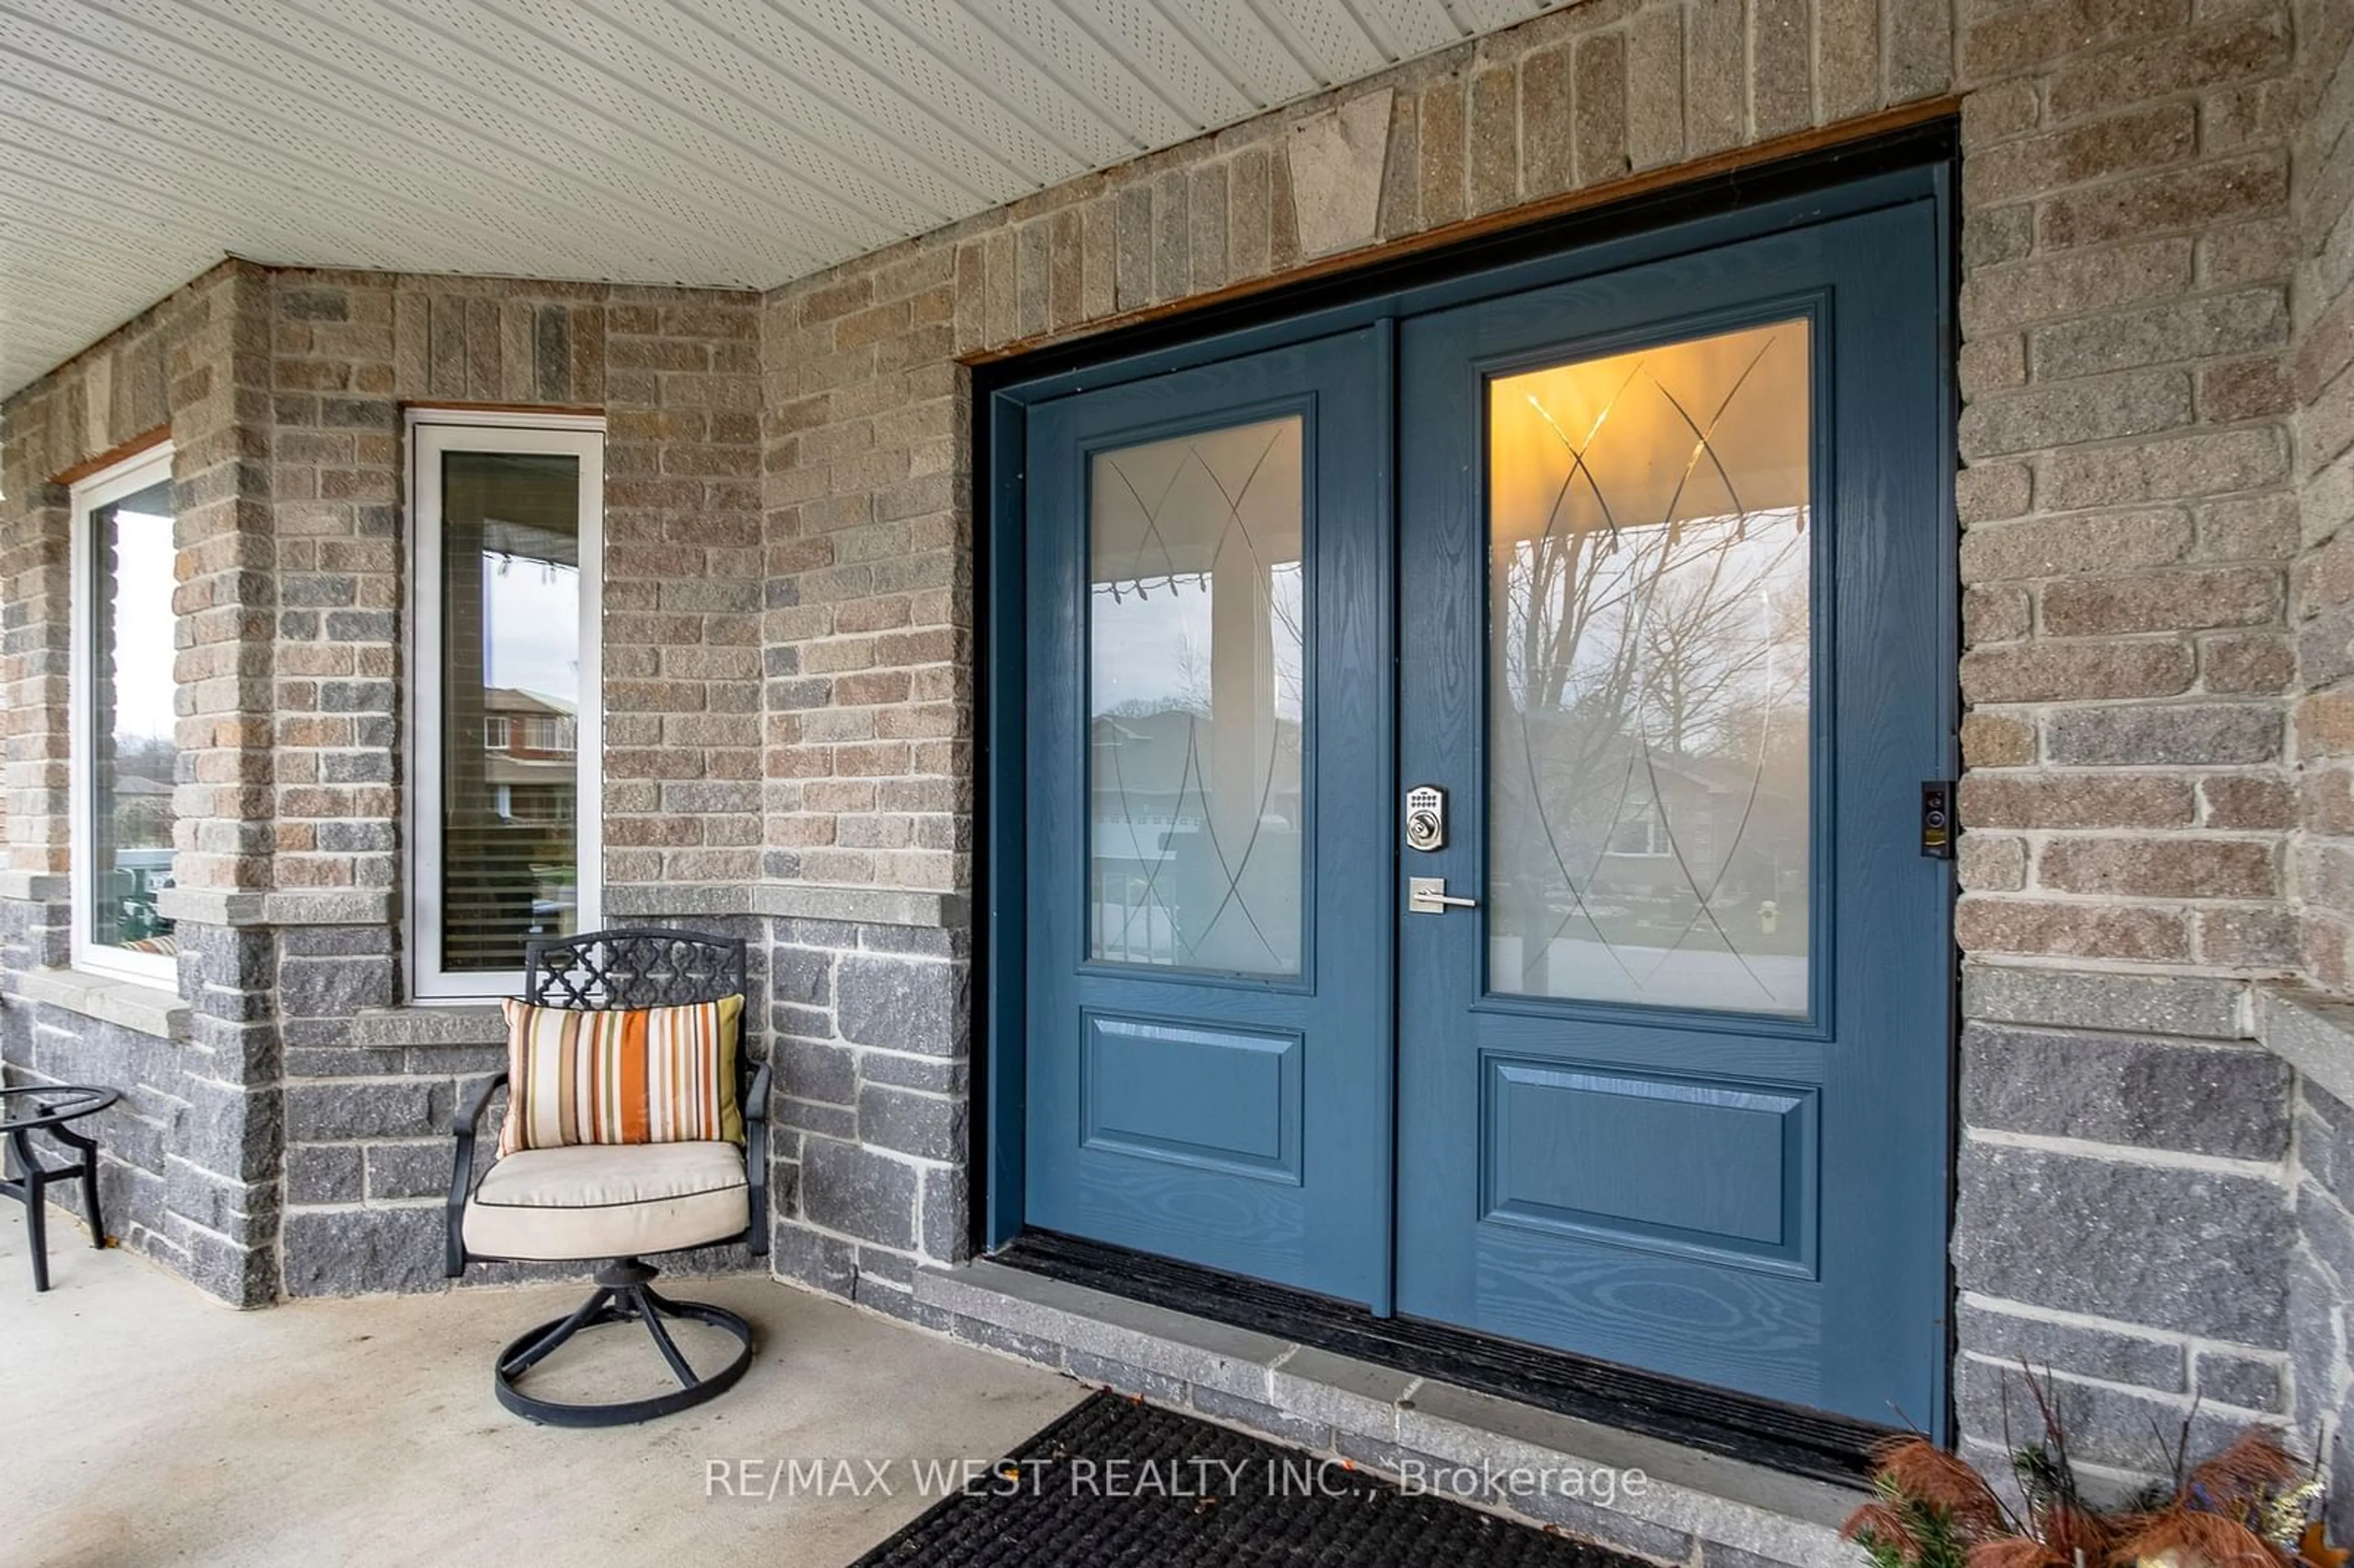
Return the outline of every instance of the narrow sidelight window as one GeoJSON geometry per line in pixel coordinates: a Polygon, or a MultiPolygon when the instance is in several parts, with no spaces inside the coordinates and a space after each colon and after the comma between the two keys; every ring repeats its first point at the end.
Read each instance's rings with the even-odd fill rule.
{"type": "Polygon", "coordinates": [[[603,438],[600,420],[548,416],[525,423],[472,423],[421,411],[410,419],[414,513],[410,877],[414,993],[421,997],[493,997],[519,990],[526,942],[595,928],[599,899],[599,633],[603,438]]]}
{"type": "Polygon", "coordinates": [[[174,597],[176,578],[170,448],[156,446],[72,488],[70,816],[73,918],[70,950],[75,968],[167,987],[176,981],[173,923],[158,910],[158,894],[172,885],[176,772],[174,597]]]}

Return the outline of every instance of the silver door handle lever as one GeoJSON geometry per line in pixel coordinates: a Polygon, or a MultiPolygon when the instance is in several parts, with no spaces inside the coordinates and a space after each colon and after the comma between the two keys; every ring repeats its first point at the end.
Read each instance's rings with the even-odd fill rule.
{"type": "Polygon", "coordinates": [[[1409,878],[1409,912],[1418,914],[1443,914],[1448,907],[1473,908],[1478,906],[1478,898],[1447,895],[1444,877],[1415,876],[1409,878]]]}

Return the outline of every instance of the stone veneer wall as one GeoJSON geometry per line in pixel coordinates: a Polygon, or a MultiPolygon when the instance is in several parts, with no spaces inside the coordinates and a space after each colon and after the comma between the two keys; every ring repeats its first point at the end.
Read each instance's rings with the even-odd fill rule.
{"type": "MultiPolygon", "coordinates": [[[[2302,918],[2306,967],[2320,985],[2337,995],[2354,988],[2354,8],[2313,6],[2299,38],[2306,68],[2306,115],[2293,145],[2291,192],[2300,253],[2291,292],[2294,341],[2291,375],[2297,408],[2302,547],[2292,580],[2292,610],[2298,633],[2298,677],[2292,726],[2300,763],[2301,805],[2293,889],[2302,918]]],[[[2354,1072],[2323,1084],[2306,1077],[2296,1126],[2297,1246],[2289,1275],[2289,1328],[2300,1415],[2330,1422],[2337,1436],[2332,1472],[2338,1536],[2354,1530],[2354,1072]]],[[[2334,1043],[2354,1039],[2344,1012],[2327,1008],[2298,1016],[2335,1021],[2334,1043]]]]}
{"type": "MultiPolygon", "coordinates": [[[[760,728],[758,298],[754,294],[271,270],[229,262],[8,403],[2,537],[10,871],[0,904],[0,1041],[19,1074],[128,1086],[127,1102],[104,1126],[111,1229],[241,1305],[313,1292],[419,1287],[434,1282],[449,1116],[462,1083],[497,1065],[499,1033],[479,1011],[403,1010],[398,900],[404,584],[402,403],[436,400],[596,408],[607,416],[606,825],[608,885],[748,877],[757,855],[760,728]],[[172,437],[180,560],[177,886],[167,897],[184,946],[179,1001],[66,976],[67,494],[48,479],[165,424],[172,437]]],[[[614,904],[631,918],[683,912],[617,886],[614,904]]]]}
{"type": "MultiPolygon", "coordinates": [[[[2288,1330],[2296,1073],[2255,1041],[2254,985],[2297,975],[2304,949],[2290,892],[2299,761],[2285,723],[2297,667],[2288,613],[2300,501],[2288,291],[2302,243],[2290,194],[2291,138],[2316,96],[2327,5],[2263,0],[1593,0],[1317,101],[1066,185],[777,291],[767,305],[767,503],[771,726],[767,877],[964,890],[970,873],[972,404],[958,360],[1052,341],[1352,250],[1949,91],[1963,101],[1961,361],[1967,726],[1960,940],[1966,953],[1956,1385],[1962,1434],[1981,1453],[2027,1417],[2014,1358],[2052,1365],[2087,1460],[2122,1474],[2154,1465],[2153,1422],[2325,1421],[2327,1394],[2298,1383],[2288,1330]]],[[[928,1194],[942,1165],[875,1131],[839,1046],[786,1028],[779,1048],[802,1098],[785,1117],[805,1185],[779,1268],[896,1311],[905,1237],[939,1257],[924,1211],[818,1208],[817,1171],[907,1165],[868,1190],[928,1194]]]]}
{"type": "MultiPolygon", "coordinates": [[[[2153,1462],[2151,1420],[2277,1418],[2319,1435],[2342,1394],[2344,1353],[2306,1354],[2295,1266],[2324,1266],[2338,1177],[2317,1173],[2314,1139],[2343,1115],[2260,1036],[2260,988],[2301,974],[2342,983],[2327,958],[2326,753],[2309,743],[2334,678],[2312,643],[2315,524],[2343,493],[2342,468],[2314,458],[2348,381],[2320,387],[2346,238],[2338,0],[1584,0],[1578,5],[754,298],[224,269],[160,311],[164,324],[229,291],[226,350],[187,366],[222,434],[184,450],[184,501],[224,508],[224,542],[184,558],[194,772],[183,794],[187,920],[220,930],[186,976],[239,1150],[284,1145],[265,1176],[219,1171],[202,1209],[258,1257],[283,1233],[283,1277],[255,1265],[235,1295],[421,1284],[433,1121],[482,1056],[479,1019],[424,1039],[397,1001],[398,397],[600,403],[612,421],[610,693],[616,713],[607,802],[618,908],[745,921],[762,933],[779,1078],[777,1270],[919,1320],[915,1270],[961,1255],[968,1214],[975,559],[969,357],[1049,341],[1508,209],[1950,93],[1962,100],[1965,679],[1963,1139],[1956,1240],[1961,1431],[1979,1449],[2024,1417],[2001,1368],[2020,1353],[2055,1370],[2084,1456],[2122,1473],[2153,1462]]],[[[135,326],[9,404],[7,567],[12,966],[56,961],[60,498],[38,480],[140,427],[157,323],[135,326]]],[[[22,966],[6,972],[9,1060],[22,1065],[76,1027],[22,966]]],[[[178,1103],[158,1085],[118,1137],[171,1167],[178,1103]]]]}

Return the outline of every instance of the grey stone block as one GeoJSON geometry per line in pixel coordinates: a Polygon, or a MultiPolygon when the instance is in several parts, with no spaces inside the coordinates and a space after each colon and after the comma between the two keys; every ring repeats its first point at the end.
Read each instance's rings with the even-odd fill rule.
{"type": "Polygon", "coordinates": [[[394,954],[398,951],[397,928],[387,926],[366,925],[292,926],[279,930],[280,949],[289,957],[334,957],[394,954]]]}
{"type": "Polygon", "coordinates": [[[1067,1351],[1062,1363],[1070,1375],[1082,1382],[1104,1385],[1120,1393],[1140,1395],[1161,1404],[1182,1407],[1187,1401],[1188,1385],[1180,1378],[1147,1370],[1124,1361],[1078,1351],[1067,1351]]]}
{"type": "Polygon", "coordinates": [[[769,965],[769,993],[776,1001],[805,1006],[823,1008],[832,1005],[834,968],[837,955],[831,950],[799,947],[780,947],[772,950],[769,965]]]}
{"type": "Polygon", "coordinates": [[[1267,1398],[1269,1370],[1295,1348],[1284,1340],[1064,1282],[1010,1269],[982,1261],[950,1269],[923,1269],[916,1277],[917,1293],[942,1308],[1064,1343],[1067,1349],[1129,1363],[1180,1381],[1255,1398],[1267,1398]]]}
{"type": "Polygon", "coordinates": [[[917,1243],[916,1222],[917,1176],[914,1167],[836,1139],[811,1136],[804,1140],[801,1160],[801,1211],[818,1225],[857,1238],[911,1251],[917,1243]]]}
{"type": "Polygon", "coordinates": [[[2296,989],[2267,986],[2257,989],[2255,995],[2259,1037],[2299,1071],[2308,1084],[2339,1103],[2354,1101],[2354,1004],[2296,989]]]}
{"type": "Polygon", "coordinates": [[[840,1106],[852,1106],[856,1102],[860,1065],[855,1055],[848,1047],[806,1040],[790,1040],[780,1043],[775,1056],[777,1089],[790,1097],[840,1106]]]}
{"type": "MultiPolygon", "coordinates": [[[[445,1137],[430,1142],[374,1143],[365,1148],[366,1197],[376,1201],[446,1196],[450,1187],[455,1148],[454,1141],[445,1137]]],[[[487,1151],[478,1141],[477,1156],[487,1158],[487,1151]]]]}
{"type": "Polygon", "coordinates": [[[2329,1478],[2327,1504],[2327,1539],[2333,1542],[2354,1538],[2354,1403],[2341,1408],[2335,1428],[2327,1461],[2329,1478]]]}
{"type": "Polygon", "coordinates": [[[853,1299],[859,1305],[905,1321],[916,1321],[920,1314],[920,1306],[911,1290],[891,1284],[880,1277],[862,1271],[854,1282],[853,1299]]]}
{"type": "Polygon", "coordinates": [[[503,1045],[508,1036],[502,1009],[498,1006],[390,1007],[363,1009],[345,1021],[338,1020],[332,1025],[350,1045],[375,1048],[409,1048],[438,1045],[462,1046],[503,1045]]]}
{"type": "Polygon", "coordinates": [[[2308,1080],[2305,1084],[2297,1118],[2299,1160],[2308,1180],[2352,1208],[2354,1201],[2354,1110],[2308,1080]]]}
{"type": "Polygon", "coordinates": [[[433,1084],[408,1079],[391,1079],[378,1082],[295,1083],[286,1090],[287,1135],[292,1142],[319,1142],[347,1139],[419,1139],[435,1129],[433,1084]]]}
{"type": "Polygon", "coordinates": [[[245,1181],[259,1181],[273,1172],[280,1160],[282,1107],[280,1092],[274,1088],[250,1089],[190,1077],[180,1086],[184,1102],[173,1118],[167,1141],[171,1153],[217,1173],[245,1181]]]}
{"type": "Polygon", "coordinates": [[[2287,1149],[2292,1077],[2285,1063],[2261,1048],[2190,1045],[2176,1042],[2041,1032],[1973,1024],[1963,1030],[1962,1113],[1965,1125],[2260,1160],[2279,1160],[2287,1149]]]}
{"type": "Polygon", "coordinates": [[[348,1144],[296,1145],[285,1150],[285,1199],[290,1204],[309,1205],[358,1202],[364,1192],[364,1158],[361,1147],[348,1144]]]}
{"type": "Polygon", "coordinates": [[[2094,973],[1974,962],[1964,967],[1963,1013],[1967,1019],[2225,1040],[2246,1038],[2250,1030],[2244,1015],[2246,982],[2208,978],[2094,973]]]}
{"type": "Polygon", "coordinates": [[[946,959],[961,959],[969,956],[970,941],[968,933],[960,929],[871,924],[860,927],[858,941],[862,950],[946,959]]]}
{"type": "Polygon", "coordinates": [[[1684,1563],[1692,1556],[1693,1541],[1690,1533],[1663,1527],[1615,1510],[1556,1492],[1516,1493],[1508,1483],[1499,1487],[1498,1501],[1503,1506],[1556,1526],[1572,1535],[1627,1552],[1665,1563],[1684,1563]]]}
{"type": "Polygon", "coordinates": [[[1971,1141],[1963,1149],[1953,1253],[1958,1286],[1967,1291],[2265,1348],[2285,1343],[2285,1295],[2280,1284],[2289,1243],[2289,1215],[2278,1185],[2204,1169],[2116,1162],[1971,1141]]]}
{"type": "Polygon", "coordinates": [[[770,1265],[776,1276],[844,1298],[851,1297],[856,1274],[854,1245],[842,1238],[827,1235],[789,1220],[779,1220],[772,1233],[770,1265]]]}
{"type": "Polygon", "coordinates": [[[443,1286],[444,1213],[437,1205],[409,1204],[394,1207],[288,1211],[281,1234],[286,1291],[295,1297],[354,1295],[372,1291],[414,1292],[440,1288],[443,1286]]]}
{"type": "Polygon", "coordinates": [[[287,1075],[293,1078],[337,1078],[402,1075],[408,1070],[407,1054],[397,1050],[370,1050],[299,1046],[285,1052],[284,1064],[287,1075]]]}
{"type": "MultiPolygon", "coordinates": [[[[2060,1376],[2045,1385],[2055,1413],[2067,1429],[2071,1454],[2081,1462],[2156,1477],[2170,1472],[2168,1450],[2178,1439],[2186,1415],[2191,1420],[2191,1453],[2217,1452],[2245,1425],[2245,1415],[2201,1407],[2193,1414],[2188,1402],[2164,1400],[2126,1390],[2060,1376]]],[[[2017,1443],[2042,1431],[2038,1407],[2020,1370],[1963,1357],[1957,1368],[1956,1401],[1959,1425],[1965,1432],[1999,1444],[2007,1431],[2017,1443]]]]}
{"type": "Polygon", "coordinates": [[[849,920],[802,916],[776,918],[770,927],[774,942],[780,947],[792,946],[830,949],[839,952],[854,949],[857,945],[859,927],[849,920]]]}
{"type": "Polygon", "coordinates": [[[857,1138],[856,1113],[852,1107],[814,1103],[779,1095],[771,1109],[777,1126],[825,1138],[855,1142],[857,1138]]]}
{"type": "Polygon", "coordinates": [[[856,1044],[933,1055],[956,1055],[963,1053],[970,970],[961,964],[855,954],[843,957],[838,967],[836,1022],[843,1036],[856,1044]]]}
{"type": "Polygon", "coordinates": [[[1717,1542],[1709,1542],[1702,1544],[1698,1568],[1789,1568],[1777,1559],[1717,1542]]]}
{"type": "Polygon", "coordinates": [[[878,1246],[861,1245],[856,1250],[856,1261],[858,1271],[862,1277],[869,1277],[900,1288],[911,1289],[917,1267],[915,1259],[907,1254],[878,1246]]]}
{"type": "Polygon", "coordinates": [[[2289,1261],[2287,1291],[2289,1360],[2297,1397],[2296,1416],[2307,1427],[2327,1414],[2344,1347],[2338,1310],[2342,1291],[2306,1253],[2301,1251],[2289,1261]]]}
{"type": "Polygon", "coordinates": [[[938,1262],[957,1262],[968,1255],[971,1246],[970,1189],[967,1171],[960,1168],[936,1168],[923,1172],[920,1241],[925,1256],[938,1262]]]}
{"type": "Polygon", "coordinates": [[[857,1106],[859,1139],[866,1144],[934,1160],[961,1160],[966,1148],[966,1102],[872,1085],[859,1091],[857,1106]]]}
{"type": "Polygon", "coordinates": [[[279,986],[281,1010],[290,1016],[346,1018],[365,1008],[389,1008],[397,997],[396,962],[387,958],[288,958],[280,964],[279,986]]]}
{"type": "Polygon", "coordinates": [[[2251,1410],[2285,1414],[2286,1406],[2283,1363],[2274,1360],[2202,1348],[2194,1358],[2195,1388],[2202,1402],[2214,1402],[2251,1410]]]}
{"type": "Polygon", "coordinates": [[[150,1253],[199,1287],[236,1308],[266,1307],[277,1298],[280,1279],[276,1256],[267,1245],[246,1245],[193,1225],[167,1221],[166,1234],[150,1253]]]}
{"type": "Polygon", "coordinates": [[[244,1245],[266,1245],[280,1206],[279,1186],[273,1181],[249,1184],[228,1181],[178,1158],[167,1158],[164,1170],[164,1203],[168,1213],[244,1245]]]}
{"type": "Polygon", "coordinates": [[[1200,1414],[1218,1421],[1245,1427],[1300,1448],[1320,1451],[1331,1449],[1335,1436],[1330,1424],[1289,1412],[1264,1401],[1229,1393],[1214,1388],[1196,1386],[1192,1391],[1193,1408],[1200,1414]]]}
{"type": "Polygon", "coordinates": [[[776,1004],[769,1010],[769,1030],[779,1040],[788,1042],[797,1040],[829,1041],[839,1038],[832,1011],[789,1004],[776,1004]]]}
{"type": "Polygon", "coordinates": [[[893,1086],[943,1095],[963,1096],[970,1079],[967,1065],[963,1061],[912,1055],[879,1050],[866,1050],[858,1058],[858,1074],[866,1083],[893,1086]]]}
{"type": "Polygon", "coordinates": [[[949,1333],[961,1340],[992,1349],[1040,1365],[1056,1369],[1062,1366],[1062,1348],[1053,1341],[1007,1329],[982,1320],[947,1314],[949,1333]]]}
{"type": "Polygon", "coordinates": [[[2300,1192],[2296,1218],[2297,1228],[2310,1254],[2354,1296],[2354,1218],[2332,1198],[2308,1184],[2300,1192]]]}
{"type": "Polygon", "coordinates": [[[1287,1411],[1335,1427],[1386,1437],[1395,1435],[1397,1404],[1418,1381],[1414,1376],[1311,1347],[1301,1347],[1274,1368],[1270,1377],[1270,1402],[1287,1411]]]}
{"type": "Polygon", "coordinates": [[[2014,1315],[1965,1302],[1959,1308],[1957,1337],[1960,1349],[2008,1365],[2025,1364],[2040,1372],[2051,1368],[2174,1393],[2186,1391],[2186,1349],[2183,1342],[2129,1335],[2095,1328],[2014,1315]]]}

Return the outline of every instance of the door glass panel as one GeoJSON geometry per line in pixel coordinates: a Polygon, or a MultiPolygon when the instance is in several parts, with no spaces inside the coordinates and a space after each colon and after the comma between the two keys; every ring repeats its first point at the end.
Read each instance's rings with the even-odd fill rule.
{"type": "Polygon", "coordinates": [[[1302,421],[1295,416],[1100,452],[1091,461],[1090,493],[1088,941],[1091,960],[1278,977],[1298,975],[1301,958],[1302,732],[1304,662],[1302,421]]]}
{"type": "Polygon", "coordinates": [[[1796,320],[1494,378],[1490,385],[1490,988],[1496,992],[1803,1016],[1808,1011],[1810,637],[1808,326],[1796,320]]]}

